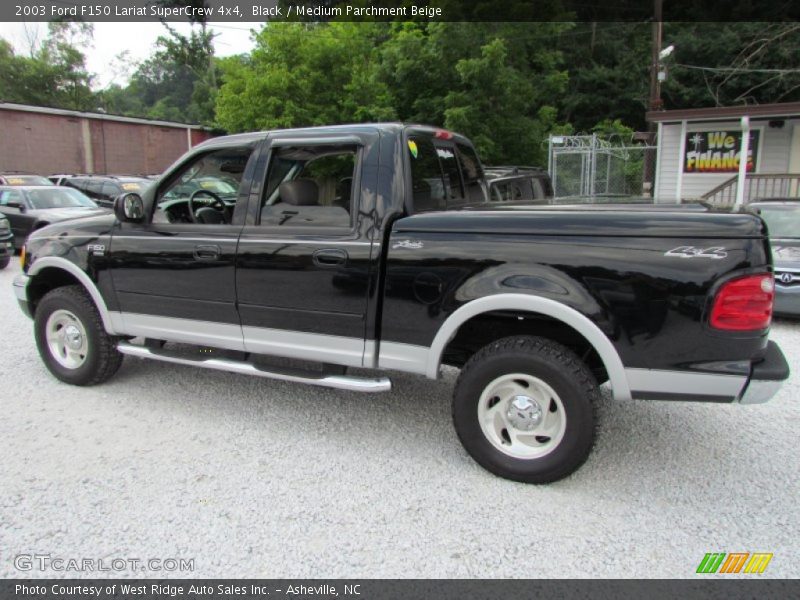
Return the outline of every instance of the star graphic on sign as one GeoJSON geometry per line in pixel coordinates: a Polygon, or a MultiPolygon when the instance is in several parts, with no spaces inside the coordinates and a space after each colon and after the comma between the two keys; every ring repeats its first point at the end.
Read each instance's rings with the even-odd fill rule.
{"type": "Polygon", "coordinates": [[[697,150],[698,146],[702,144],[704,140],[704,138],[700,133],[696,133],[690,140],[694,145],[694,149],[697,150]]]}

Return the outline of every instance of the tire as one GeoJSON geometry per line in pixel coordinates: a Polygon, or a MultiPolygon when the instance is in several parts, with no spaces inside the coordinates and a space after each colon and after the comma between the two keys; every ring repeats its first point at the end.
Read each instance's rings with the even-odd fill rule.
{"type": "Polygon", "coordinates": [[[117,372],[124,356],[116,350],[116,338],[106,333],[99,314],[91,298],[82,286],[74,285],[54,289],[46,294],[35,309],[34,332],[38,351],[49,371],[59,380],[73,385],[86,386],[104,382],[117,372]]]}
{"type": "Polygon", "coordinates": [[[10,264],[11,258],[10,256],[5,256],[7,257],[0,258],[0,270],[4,269],[10,264]]]}
{"type": "Polygon", "coordinates": [[[549,483],[565,477],[577,470],[586,460],[594,443],[595,429],[595,407],[599,394],[597,382],[588,367],[567,347],[545,338],[519,336],[500,339],[481,349],[465,364],[456,383],[452,407],[455,429],[464,448],[481,466],[500,477],[527,483],[549,483]]]}

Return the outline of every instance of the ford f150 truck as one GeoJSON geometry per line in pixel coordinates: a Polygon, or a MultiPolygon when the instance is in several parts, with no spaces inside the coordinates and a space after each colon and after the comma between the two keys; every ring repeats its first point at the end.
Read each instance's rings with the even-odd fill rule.
{"type": "Polygon", "coordinates": [[[242,134],[212,139],[193,148],[144,193],[119,196],[113,214],[51,225],[30,235],[14,289],[22,309],[33,318],[36,343],[45,365],[58,380],[77,385],[99,384],[117,372],[124,355],[363,392],[389,391],[390,380],[378,373],[347,373],[348,368],[407,372],[438,379],[443,364],[459,368],[452,407],[455,428],[466,450],[487,470],[513,480],[540,483],[563,478],[583,464],[593,444],[598,386],[609,381],[615,400],[680,400],[754,404],[771,398],[790,373],[779,347],[768,339],[775,283],[764,223],[754,215],[621,207],[531,207],[489,203],[483,167],[466,137],[436,128],[398,124],[363,124],[242,134]]]}

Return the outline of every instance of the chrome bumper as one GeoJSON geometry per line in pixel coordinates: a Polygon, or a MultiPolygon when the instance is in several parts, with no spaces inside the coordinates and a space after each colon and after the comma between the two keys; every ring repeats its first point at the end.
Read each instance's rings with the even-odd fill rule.
{"type": "Polygon", "coordinates": [[[776,395],[783,385],[783,381],[760,381],[756,380],[749,383],[744,392],[737,401],[741,404],[759,404],[766,403],[776,395]]]}
{"type": "Polygon", "coordinates": [[[763,360],[753,366],[750,380],[737,400],[741,404],[758,404],[767,402],[776,395],[790,374],[790,369],[782,352],[776,342],[770,341],[763,360]]]}

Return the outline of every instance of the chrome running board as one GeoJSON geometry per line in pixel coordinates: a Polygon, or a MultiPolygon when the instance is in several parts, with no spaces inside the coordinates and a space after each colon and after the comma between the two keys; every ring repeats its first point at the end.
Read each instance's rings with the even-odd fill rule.
{"type": "Polygon", "coordinates": [[[286,381],[368,393],[391,391],[391,380],[385,377],[377,378],[365,378],[342,375],[310,374],[300,371],[292,371],[268,370],[249,362],[220,358],[189,358],[173,354],[161,349],[153,349],[124,342],[119,342],[116,348],[119,352],[126,355],[183,365],[205,368],[286,381]]]}

